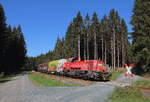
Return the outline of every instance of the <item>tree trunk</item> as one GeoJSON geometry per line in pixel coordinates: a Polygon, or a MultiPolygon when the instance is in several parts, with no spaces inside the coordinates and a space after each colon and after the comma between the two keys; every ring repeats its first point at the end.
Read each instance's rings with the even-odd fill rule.
{"type": "Polygon", "coordinates": [[[105,42],[105,55],[104,61],[106,65],[107,63],[107,49],[106,48],[107,48],[106,44],[106,40],[105,42]]]}
{"type": "Polygon", "coordinates": [[[97,60],[97,43],[96,32],[94,35],[94,59],[97,60]]]}
{"type": "Polygon", "coordinates": [[[111,66],[114,67],[114,59],[113,56],[114,58],[113,48],[114,50],[113,45],[113,36],[111,39],[111,66]]]}
{"type": "Polygon", "coordinates": [[[125,52],[124,48],[124,44],[125,42],[123,40],[123,36],[122,39],[122,68],[125,63],[125,53],[123,52],[125,52]]]}
{"type": "Polygon", "coordinates": [[[102,61],[104,60],[103,56],[104,58],[104,52],[103,54],[104,49],[103,42],[104,44],[103,33],[102,36],[102,61]]]}
{"type": "Polygon", "coordinates": [[[86,60],[86,38],[84,36],[84,60],[86,60]]]}
{"type": "Polygon", "coordinates": [[[87,60],[89,60],[89,43],[88,34],[87,37],[87,60]]]}
{"type": "Polygon", "coordinates": [[[113,27],[113,56],[114,54],[113,59],[114,62],[113,63],[113,68],[117,67],[116,66],[116,46],[115,39],[116,41],[115,29],[113,27]]]}
{"type": "Polygon", "coordinates": [[[80,34],[78,34],[78,56],[80,59],[80,34]]]}
{"type": "Polygon", "coordinates": [[[118,58],[117,56],[118,60],[117,63],[118,61],[118,65],[116,66],[120,67],[120,59],[119,61],[120,57],[120,53],[119,55],[120,51],[119,53],[119,47],[116,49],[118,49],[117,54],[118,58]]]}

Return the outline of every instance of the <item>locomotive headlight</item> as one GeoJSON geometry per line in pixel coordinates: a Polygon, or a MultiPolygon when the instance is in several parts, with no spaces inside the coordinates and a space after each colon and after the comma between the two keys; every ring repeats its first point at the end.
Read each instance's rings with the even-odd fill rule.
{"type": "Polygon", "coordinates": [[[102,64],[98,64],[98,66],[102,66],[102,64]]]}

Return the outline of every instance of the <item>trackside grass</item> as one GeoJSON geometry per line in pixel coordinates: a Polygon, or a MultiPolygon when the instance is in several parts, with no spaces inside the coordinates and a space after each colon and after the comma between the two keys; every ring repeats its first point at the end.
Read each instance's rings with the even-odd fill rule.
{"type": "Polygon", "coordinates": [[[134,82],[132,86],[128,87],[114,89],[116,90],[111,94],[109,98],[111,101],[112,102],[150,102],[150,98],[147,97],[143,95],[143,94],[138,87],[146,88],[150,88],[150,80],[146,79],[143,78],[143,79],[138,80],[134,82]]]}
{"type": "Polygon", "coordinates": [[[37,86],[50,87],[57,87],[55,86],[60,87],[68,87],[79,86],[83,86],[81,85],[73,84],[69,84],[63,83],[59,81],[52,79],[41,76],[31,72],[31,74],[30,72],[28,76],[31,81],[37,86]]]}
{"type": "Polygon", "coordinates": [[[142,79],[144,80],[139,80],[134,83],[134,86],[138,87],[149,88],[150,88],[150,80],[146,80],[142,79]]]}
{"type": "Polygon", "coordinates": [[[125,88],[118,88],[111,94],[109,98],[111,101],[112,102],[150,102],[150,99],[147,98],[143,96],[143,95],[139,89],[132,87],[127,87],[125,88]]]}
{"type": "Polygon", "coordinates": [[[118,76],[126,71],[126,69],[122,68],[118,69],[117,69],[113,71],[112,70],[112,75],[111,80],[116,80],[118,76]]]}

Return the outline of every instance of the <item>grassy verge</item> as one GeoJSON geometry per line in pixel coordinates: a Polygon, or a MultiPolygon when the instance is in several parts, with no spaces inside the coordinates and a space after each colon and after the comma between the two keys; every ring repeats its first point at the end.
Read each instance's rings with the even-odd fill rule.
{"type": "Polygon", "coordinates": [[[116,80],[116,79],[118,76],[126,71],[126,69],[121,68],[113,71],[112,70],[112,75],[111,80],[116,80]]]}
{"type": "Polygon", "coordinates": [[[138,87],[146,88],[150,88],[150,80],[147,80],[143,78],[143,79],[137,81],[133,83],[132,87],[118,88],[111,94],[109,98],[111,101],[112,102],[150,102],[150,98],[147,97],[143,95],[139,88],[138,87]]]}
{"type": "Polygon", "coordinates": [[[0,83],[3,83],[11,80],[11,77],[7,77],[9,76],[5,77],[0,77],[0,83]]]}
{"type": "Polygon", "coordinates": [[[109,98],[111,101],[112,102],[150,102],[150,99],[147,98],[143,96],[143,95],[139,89],[133,87],[129,87],[127,88],[118,88],[111,94],[109,98]]]}
{"type": "Polygon", "coordinates": [[[64,87],[78,86],[82,86],[81,85],[71,84],[62,83],[62,82],[52,79],[48,78],[35,74],[31,72],[30,74],[29,72],[29,76],[28,76],[31,81],[37,86],[51,87],[59,86],[64,87]]]}
{"type": "Polygon", "coordinates": [[[134,86],[138,87],[149,88],[150,88],[150,80],[146,80],[142,79],[144,80],[139,80],[134,83],[134,86]]]}
{"type": "Polygon", "coordinates": [[[6,76],[0,77],[0,84],[3,83],[4,83],[11,80],[13,76],[14,77],[16,75],[8,75],[10,76],[6,76]]]}

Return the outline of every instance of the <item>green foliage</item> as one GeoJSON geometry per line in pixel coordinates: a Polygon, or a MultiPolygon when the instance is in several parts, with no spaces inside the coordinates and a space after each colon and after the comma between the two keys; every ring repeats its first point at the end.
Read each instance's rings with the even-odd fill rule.
{"type": "Polygon", "coordinates": [[[133,44],[131,49],[134,62],[137,64],[135,71],[139,73],[140,74],[143,72],[150,72],[150,61],[149,63],[150,59],[150,45],[149,47],[150,40],[147,38],[139,38],[138,42],[137,42],[133,44]]]}
{"type": "Polygon", "coordinates": [[[65,38],[64,47],[64,53],[65,51],[64,55],[65,53],[65,58],[69,58],[73,56],[74,56],[75,52],[75,47],[76,49],[75,44],[75,36],[73,34],[73,30],[74,24],[72,23],[68,26],[65,38]]]}
{"type": "Polygon", "coordinates": [[[36,59],[33,57],[26,57],[25,61],[25,65],[23,66],[22,70],[29,71],[34,70],[35,69],[36,71],[36,59]]]}
{"type": "Polygon", "coordinates": [[[130,50],[132,51],[130,51],[133,58],[132,60],[136,63],[136,65],[135,72],[139,74],[144,74],[142,73],[150,72],[150,43],[149,45],[150,41],[150,12],[149,13],[150,9],[150,1],[146,0],[135,0],[135,3],[133,11],[132,19],[131,23],[133,26],[133,31],[132,35],[133,39],[133,43],[131,48],[130,50]]]}
{"type": "Polygon", "coordinates": [[[81,36],[81,41],[82,39],[81,46],[83,43],[84,47],[83,45],[81,51],[82,52],[84,53],[81,53],[81,59],[83,56],[85,61],[86,59],[89,60],[90,58],[89,53],[90,55],[89,48],[89,42],[91,37],[90,36],[91,32],[90,31],[90,23],[91,23],[89,15],[87,13],[86,17],[83,22],[83,29],[82,33],[83,33],[81,36]]]}
{"type": "Polygon", "coordinates": [[[92,19],[91,30],[91,32],[92,36],[91,34],[93,45],[94,51],[94,55],[93,53],[94,56],[93,59],[98,59],[98,48],[97,44],[98,40],[98,36],[100,27],[100,25],[96,12],[94,12],[92,19]]]}
{"type": "Polygon", "coordinates": [[[64,44],[65,58],[67,58],[79,56],[79,54],[81,51],[80,47],[78,46],[82,46],[79,44],[82,44],[78,41],[80,41],[81,33],[82,35],[83,23],[82,17],[80,13],[81,12],[78,12],[76,17],[75,17],[71,23],[68,27],[65,38],[64,44]]]}
{"type": "Polygon", "coordinates": [[[127,60],[128,36],[126,23],[125,23],[124,19],[120,18],[118,12],[113,9],[110,12],[109,16],[105,16],[100,19],[98,17],[98,13],[94,12],[91,20],[89,16],[88,13],[84,19],[83,18],[79,11],[68,26],[65,37],[63,38],[57,38],[56,44],[55,45],[54,50],[47,52],[49,53],[38,55],[40,56],[35,57],[36,61],[36,64],[39,64],[55,60],[80,56],[82,61],[83,60],[89,59],[87,60],[97,59],[103,60],[106,63],[104,64],[108,64],[112,66],[112,63],[115,58],[117,60],[115,64],[119,66],[116,67],[119,67],[123,65],[127,60]],[[116,36],[114,40],[113,38],[114,34],[116,36]],[[113,45],[113,42],[117,43],[115,44],[117,45],[113,45]],[[114,52],[117,54],[112,54],[114,52]],[[113,30],[112,28],[114,28],[114,32],[113,30]],[[112,60],[112,55],[113,57],[113,59],[112,60]],[[118,55],[116,56],[113,55],[118,55]]]}
{"type": "Polygon", "coordinates": [[[3,72],[6,74],[12,73],[15,72],[20,71],[22,67],[25,63],[26,51],[26,46],[24,38],[20,24],[17,28],[15,27],[13,28],[9,25],[8,27],[6,23],[6,19],[5,15],[4,10],[1,4],[0,5],[0,73],[3,72]]]}
{"type": "Polygon", "coordinates": [[[4,64],[5,60],[4,62],[5,58],[6,44],[6,40],[8,36],[7,34],[6,36],[6,19],[3,7],[0,3],[0,74],[2,72],[4,67],[4,64]]]}
{"type": "Polygon", "coordinates": [[[33,73],[29,73],[29,78],[32,82],[33,81],[34,84],[38,86],[49,87],[57,87],[55,86],[60,87],[61,86],[62,87],[66,87],[77,86],[81,86],[79,85],[69,84],[63,83],[59,81],[52,79],[44,77],[41,76],[33,73]]]}
{"type": "Polygon", "coordinates": [[[149,102],[150,100],[150,99],[144,97],[142,93],[141,94],[140,90],[137,89],[132,87],[127,87],[125,88],[118,88],[111,94],[109,98],[111,101],[112,102],[149,102]]]}
{"type": "Polygon", "coordinates": [[[63,59],[65,54],[64,51],[64,38],[60,39],[61,38],[57,38],[57,41],[54,49],[53,56],[55,59],[63,59]]]}

